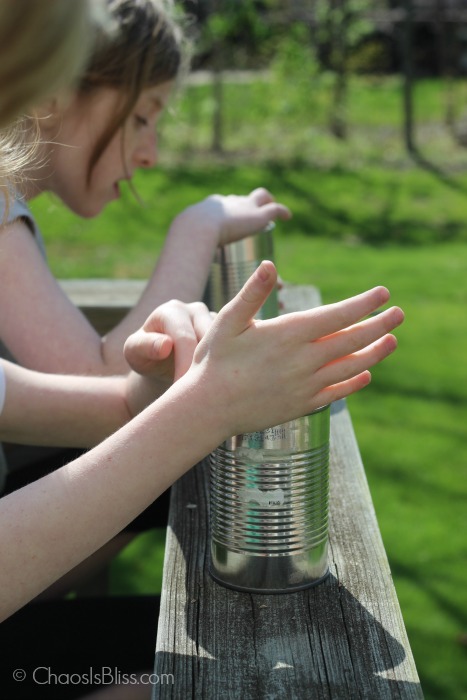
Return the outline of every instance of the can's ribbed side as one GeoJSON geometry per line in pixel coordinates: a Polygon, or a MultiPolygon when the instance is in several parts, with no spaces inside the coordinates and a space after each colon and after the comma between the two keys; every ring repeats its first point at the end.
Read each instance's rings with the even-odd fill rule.
{"type": "Polygon", "coordinates": [[[329,449],[327,444],[311,451],[282,457],[273,462],[254,464],[237,458],[234,453],[219,447],[211,456],[211,516],[212,538],[235,552],[246,552],[269,556],[290,556],[301,550],[305,551],[318,545],[327,538],[329,485],[328,481],[329,449]]]}
{"type": "Polygon", "coordinates": [[[329,491],[329,454],[330,406],[325,406],[308,416],[260,432],[235,436],[226,441],[211,454],[210,506],[211,546],[211,574],[218,582],[236,589],[260,593],[287,592],[308,587],[322,580],[327,574],[329,491]]]}
{"type": "MultiPolygon", "coordinates": [[[[261,260],[240,261],[234,263],[218,262],[212,262],[210,276],[207,289],[207,300],[209,308],[215,311],[220,311],[220,309],[240,291],[244,284],[249,278],[260,264],[261,260]]],[[[256,317],[264,319],[277,317],[279,311],[277,295],[277,291],[273,290],[260,311],[256,317]]]]}
{"type": "MultiPolygon", "coordinates": [[[[266,228],[256,234],[217,248],[214,259],[212,263],[204,297],[205,302],[211,310],[218,311],[238,293],[249,278],[264,259],[274,260],[274,248],[272,232],[275,224],[271,222],[266,228]]],[[[279,313],[277,290],[275,288],[255,317],[259,319],[275,318],[279,313]]]]}

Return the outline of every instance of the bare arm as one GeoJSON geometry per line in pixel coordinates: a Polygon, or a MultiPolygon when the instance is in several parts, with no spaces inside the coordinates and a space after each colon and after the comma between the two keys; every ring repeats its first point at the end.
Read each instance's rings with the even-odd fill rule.
{"type": "Polygon", "coordinates": [[[60,470],[0,500],[0,601],[2,618],[8,616],[105,543],[188,469],[230,435],[262,429],[306,414],[320,406],[348,395],[369,383],[368,368],[383,359],[396,348],[395,337],[386,333],[403,321],[401,309],[392,308],[360,323],[356,322],[385,303],[389,296],[385,288],[378,288],[340,303],[267,321],[253,321],[253,317],[277,281],[272,263],[263,263],[236,298],[223,309],[197,348],[189,371],[159,399],[103,443],[60,470]]]}
{"type": "Polygon", "coordinates": [[[148,373],[144,375],[131,371],[126,375],[111,377],[102,377],[49,374],[26,369],[21,366],[0,360],[0,369],[4,370],[6,399],[2,410],[0,405],[0,440],[26,444],[87,447],[95,445],[123,425],[157,398],[178,378],[186,372],[190,365],[197,345],[212,323],[212,315],[203,303],[186,304],[173,300],[158,307],[148,318],[152,332],[145,332],[145,326],[130,337],[130,342],[143,340],[145,349],[151,358],[151,343],[158,342],[161,333],[167,338],[166,359],[162,361],[158,353],[154,357],[148,373]]]}
{"type": "Polygon", "coordinates": [[[5,402],[0,415],[0,441],[39,445],[54,445],[58,447],[92,447],[116,431],[163,393],[170,385],[132,372],[126,376],[116,377],[82,377],[40,373],[0,359],[4,374],[6,388],[5,402]]]}
{"type": "Polygon", "coordinates": [[[141,423],[136,418],[106,441],[67,466],[0,500],[0,556],[2,563],[0,574],[0,621],[26,603],[116,535],[135,516],[155,499],[171,483],[214,446],[216,431],[206,431],[198,418],[198,394],[188,398],[171,394],[161,404],[150,406],[141,423]],[[194,445],[192,431],[198,430],[194,445]]]}
{"type": "Polygon", "coordinates": [[[70,301],[57,283],[43,258],[29,229],[24,222],[18,220],[0,229],[0,278],[2,282],[2,302],[0,306],[0,325],[2,341],[21,365],[41,371],[85,375],[121,374],[128,369],[108,367],[104,359],[103,342],[83,315],[70,301]]]}
{"type": "Polygon", "coordinates": [[[121,323],[107,335],[105,349],[106,354],[112,352],[117,348],[121,348],[129,335],[144,322],[154,308],[160,304],[175,298],[185,302],[190,302],[201,299],[208,277],[212,261],[217,247],[253,234],[263,229],[269,222],[278,218],[287,219],[291,216],[290,211],[283,205],[276,202],[271,194],[263,188],[258,188],[246,196],[228,195],[229,196],[212,195],[185,210],[175,218],[171,225],[162,251],[152,276],[138,303],[121,323]]]}
{"type": "MultiPolygon", "coordinates": [[[[165,294],[160,294],[160,301],[153,302],[157,295],[151,294],[148,288],[134,311],[106,337],[101,338],[80,311],[72,303],[58,284],[42,257],[28,227],[21,220],[0,229],[0,278],[2,282],[2,303],[0,307],[0,324],[2,340],[19,363],[26,367],[44,372],[85,375],[106,375],[125,374],[129,368],[123,356],[123,346],[128,336],[142,326],[157,305],[159,332],[153,332],[151,338],[151,358],[161,360],[161,372],[167,374],[167,368],[164,362],[176,346],[181,354],[185,336],[194,335],[195,342],[200,339],[194,333],[190,323],[196,319],[196,326],[204,329],[209,318],[208,311],[204,308],[204,319],[199,305],[192,309],[189,329],[186,309],[174,307],[171,312],[160,316],[160,304],[167,300],[165,294]]],[[[189,348],[190,362],[194,349],[192,343],[189,348]]]]}
{"type": "MultiPolygon", "coordinates": [[[[228,195],[229,196],[213,195],[181,212],[172,223],[156,269],[157,283],[157,294],[164,294],[168,299],[176,298],[186,302],[200,299],[205,287],[212,260],[217,247],[254,234],[265,228],[269,222],[278,218],[285,219],[290,218],[290,212],[284,205],[277,203],[269,192],[263,188],[258,188],[246,196],[228,195]]],[[[151,282],[156,283],[156,277],[151,282]]]]}
{"type": "Polygon", "coordinates": [[[125,388],[126,380],[122,377],[107,378],[67,376],[41,373],[26,369],[2,360],[5,372],[6,388],[5,406],[0,416],[0,440],[26,444],[86,447],[95,445],[127,422],[131,417],[125,397],[125,388]]]}
{"type": "Polygon", "coordinates": [[[275,202],[269,192],[259,188],[246,197],[214,195],[182,212],[171,225],[162,254],[139,301],[124,319],[102,339],[83,315],[71,302],[57,283],[42,257],[28,227],[19,220],[2,228],[0,235],[0,278],[2,282],[2,305],[0,309],[0,324],[2,339],[20,364],[40,371],[100,375],[122,374],[129,370],[123,354],[123,346],[128,337],[142,325],[153,310],[161,304],[173,298],[188,302],[200,299],[206,283],[210,266],[216,247],[221,243],[248,235],[263,228],[271,220],[278,217],[287,218],[291,215],[284,206],[275,202]]]}

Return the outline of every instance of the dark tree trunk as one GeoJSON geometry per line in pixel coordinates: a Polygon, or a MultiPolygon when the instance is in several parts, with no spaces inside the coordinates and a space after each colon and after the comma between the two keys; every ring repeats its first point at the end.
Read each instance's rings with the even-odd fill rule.
{"type": "Polygon", "coordinates": [[[331,109],[330,122],[330,127],[331,133],[338,138],[343,140],[347,138],[348,130],[346,115],[348,84],[348,69],[347,65],[348,55],[348,40],[347,36],[350,17],[346,11],[346,0],[337,0],[335,7],[338,10],[343,10],[341,22],[337,25],[333,26],[332,49],[335,74],[335,79],[333,91],[333,101],[331,109]]]}
{"type": "Polygon", "coordinates": [[[403,29],[402,46],[403,67],[404,79],[403,103],[404,117],[404,138],[406,149],[412,155],[416,154],[417,150],[415,143],[415,131],[413,107],[413,89],[414,85],[413,64],[413,18],[414,13],[412,0],[404,0],[405,12],[405,17],[403,29]]]}

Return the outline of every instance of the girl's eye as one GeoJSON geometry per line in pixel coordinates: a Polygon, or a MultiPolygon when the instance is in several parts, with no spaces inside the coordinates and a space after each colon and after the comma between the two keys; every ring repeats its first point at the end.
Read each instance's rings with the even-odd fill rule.
{"type": "Polygon", "coordinates": [[[145,118],[139,115],[135,115],[135,120],[138,126],[144,126],[142,127],[148,126],[148,120],[145,118]]]}

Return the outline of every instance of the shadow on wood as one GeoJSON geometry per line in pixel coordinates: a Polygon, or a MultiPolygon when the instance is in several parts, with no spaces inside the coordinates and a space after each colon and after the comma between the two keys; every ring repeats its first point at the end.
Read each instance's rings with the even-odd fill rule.
{"type": "Polygon", "coordinates": [[[367,485],[345,402],[333,406],[331,425],[330,575],[325,582],[305,591],[282,595],[252,595],[227,589],[214,582],[209,575],[208,527],[209,469],[207,462],[199,464],[173,487],[164,572],[163,598],[159,623],[155,671],[160,681],[154,688],[155,698],[201,697],[206,698],[239,697],[247,699],[309,696],[347,700],[351,698],[423,698],[367,485]],[[164,674],[173,674],[174,684],[162,682],[164,674]]]}

